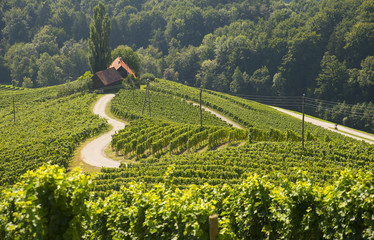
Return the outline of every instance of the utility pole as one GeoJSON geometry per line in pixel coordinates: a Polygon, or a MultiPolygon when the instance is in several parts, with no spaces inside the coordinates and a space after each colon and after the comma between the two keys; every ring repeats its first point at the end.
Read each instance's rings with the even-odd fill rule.
{"type": "Polygon", "coordinates": [[[13,110],[14,120],[14,124],[16,120],[15,111],[15,105],[14,96],[12,97],[13,101],[13,110]]]}
{"type": "Polygon", "coordinates": [[[304,112],[305,102],[305,94],[303,94],[302,99],[302,149],[304,149],[304,120],[305,116],[304,112]]]}
{"type": "Polygon", "coordinates": [[[149,91],[150,87],[149,85],[150,81],[149,79],[146,80],[147,84],[145,95],[145,98],[142,110],[142,116],[144,113],[144,109],[147,102],[148,102],[149,106],[149,117],[151,117],[151,112],[150,97],[149,91]]]}
{"type": "Polygon", "coordinates": [[[200,102],[199,100],[200,106],[200,118],[201,132],[203,128],[202,117],[202,86],[200,89],[200,102]]]}

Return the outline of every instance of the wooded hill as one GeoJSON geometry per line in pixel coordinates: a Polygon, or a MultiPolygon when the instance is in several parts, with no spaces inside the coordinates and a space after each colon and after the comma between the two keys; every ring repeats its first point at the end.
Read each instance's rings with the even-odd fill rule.
{"type": "MultiPolygon", "coordinates": [[[[104,1],[111,20],[111,44],[112,50],[120,45],[129,45],[142,56],[142,72],[148,72],[190,85],[200,85],[220,91],[237,93],[260,94],[300,95],[304,93],[327,100],[366,101],[373,101],[373,74],[374,36],[374,7],[371,0],[325,0],[320,2],[313,0],[300,0],[287,3],[280,0],[262,0],[210,1],[206,0],[180,1],[168,0],[162,1],[144,0],[140,1],[123,0],[119,1],[104,1]]],[[[47,72],[52,73],[55,81],[46,81],[47,85],[74,79],[89,69],[86,57],[87,47],[85,42],[89,36],[89,24],[91,20],[93,7],[97,5],[97,1],[37,1],[18,1],[6,0],[1,3],[0,19],[1,33],[1,58],[2,82],[13,80],[20,86],[29,77],[37,87],[47,72]],[[43,69],[48,66],[48,71],[43,69]]]]}
{"type": "MultiPolygon", "coordinates": [[[[343,123],[369,131],[373,131],[373,105],[368,103],[374,101],[374,3],[370,0],[297,0],[293,1],[271,0],[244,0],[226,1],[196,0],[188,1],[164,0],[122,0],[118,1],[106,0],[104,3],[111,20],[111,48],[114,49],[121,45],[128,45],[137,53],[141,60],[139,73],[149,73],[191,86],[198,86],[223,92],[252,95],[300,96],[304,93],[309,97],[352,104],[367,102],[356,106],[339,105],[332,109],[323,106],[319,109],[313,107],[309,110],[338,123],[343,123]]],[[[34,87],[53,85],[76,79],[89,69],[87,42],[93,9],[99,1],[80,0],[76,1],[6,0],[1,2],[0,19],[0,77],[0,83],[12,83],[17,86],[34,87]]]]}

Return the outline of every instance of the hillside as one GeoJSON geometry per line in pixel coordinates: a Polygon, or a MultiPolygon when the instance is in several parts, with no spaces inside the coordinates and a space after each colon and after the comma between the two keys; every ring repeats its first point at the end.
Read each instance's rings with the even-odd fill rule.
{"type": "Polygon", "coordinates": [[[300,136],[301,122],[266,105],[211,91],[203,91],[202,98],[204,105],[242,125],[244,129],[234,129],[208,112],[203,113],[203,129],[200,128],[199,109],[191,103],[198,102],[200,90],[166,80],[158,79],[151,83],[151,116],[141,113],[145,90],[120,90],[112,101],[111,110],[118,117],[130,123],[124,129],[119,131],[113,136],[112,149],[128,162],[117,169],[103,168],[99,174],[82,174],[77,169],[66,173],[73,151],[80,142],[108,128],[105,121],[93,115],[89,109],[99,95],[81,92],[60,96],[66,86],[32,90],[0,91],[2,102],[0,114],[5,121],[1,123],[6,132],[1,137],[1,158],[5,160],[1,166],[1,182],[7,186],[20,179],[13,187],[6,187],[0,199],[0,235],[1,239],[67,237],[77,236],[84,239],[102,238],[119,239],[147,238],[154,239],[206,239],[209,235],[209,217],[217,213],[219,226],[217,232],[219,239],[256,239],[281,238],[308,239],[372,238],[372,226],[370,220],[374,214],[373,170],[374,146],[342,136],[338,134],[307,123],[305,149],[301,148],[300,136]],[[11,105],[13,96],[16,100],[16,123],[12,122],[13,118],[11,105]],[[20,174],[34,168],[20,178],[20,174]],[[46,163],[58,164],[66,168],[51,165],[46,163]]]}
{"type": "Polygon", "coordinates": [[[67,96],[59,96],[60,87],[52,87],[48,88],[19,90],[12,91],[0,89],[0,116],[1,120],[0,125],[1,130],[0,135],[0,189],[11,185],[18,181],[20,176],[29,170],[36,169],[45,163],[56,164],[62,167],[68,167],[76,147],[87,138],[94,136],[107,128],[106,122],[93,115],[89,109],[90,105],[95,101],[96,95],[92,94],[78,93],[67,96]],[[15,115],[13,109],[13,98],[15,107],[15,115]]]}
{"type": "Polygon", "coordinates": [[[291,117],[262,104],[213,91],[203,91],[202,104],[244,126],[245,130],[224,127],[214,121],[203,120],[203,130],[199,126],[199,114],[196,107],[195,113],[186,110],[187,105],[184,101],[198,102],[200,90],[166,80],[159,79],[151,83],[151,100],[152,118],[147,117],[147,107],[143,117],[141,113],[145,90],[136,90],[134,94],[131,90],[121,90],[112,101],[111,109],[119,117],[125,120],[132,120],[126,128],[114,135],[111,145],[114,152],[128,162],[117,169],[103,169],[97,180],[96,190],[103,194],[110,189],[119,190],[122,185],[133,181],[146,183],[150,186],[164,181],[163,177],[169,166],[173,166],[174,171],[170,174],[174,179],[174,184],[183,188],[192,183],[199,185],[206,183],[221,185],[225,183],[239,183],[252,174],[267,175],[275,182],[281,182],[284,178],[293,179],[299,170],[307,171],[314,182],[323,185],[330,184],[334,179],[333,174],[349,168],[354,171],[372,169],[373,145],[351,139],[311,124],[305,123],[306,138],[305,149],[301,150],[301,121],[291,117]],[[174,117],[178,112],[188,116],[188,119],[181,117],[174,117]],[[186,104],[184,107],[177,104],[186,104]]]}

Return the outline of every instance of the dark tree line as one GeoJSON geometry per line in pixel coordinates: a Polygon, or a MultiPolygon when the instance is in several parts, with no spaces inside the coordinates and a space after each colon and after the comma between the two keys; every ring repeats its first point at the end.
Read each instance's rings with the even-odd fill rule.
{"type": "MultiPolygon", "coordinates": [[[[199,86],[224,92],[244,94],[299,96],[304,93],[312,97],[328,100],[351,103],[364,102],[374,102],[374,5],[372,0],[295,0],[291,1],[273,0],[195,0],[189,1],[165,0],[161,1],[147,0],[102,0],[111,21],[110,45],[111,50],[124,45],[136,52],[141,61],[140,73],[149,73],[193,86],[199,86]]],[[[1,82],[17,85],[27,85],[41,86],[61,83],[77,77],[89,69],[87,41],[94,8],[100,1],[77,0],[73,1],[61,0],[56,1],[48,0],[6,0],[1,2],[0,19],[1,32],[0,63],[1,82]]]]}

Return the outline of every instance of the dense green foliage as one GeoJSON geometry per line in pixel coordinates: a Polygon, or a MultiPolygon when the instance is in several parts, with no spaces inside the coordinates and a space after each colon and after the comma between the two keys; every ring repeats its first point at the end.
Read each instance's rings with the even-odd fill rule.
{"type": "Polygon", "coordinates": [[[75,171],[66,175],[63,169],[53,166],[39,168],[36,172],[28,172],[19,184],[4,191],[0,198],[0,239],[50,239],[53,235],[53,239],[207,239],[209,235],[209,216],[217,213],[219,226],[219,239],[373,239],[374,195],[374,181],[372,173],[353,173],[346,170],[337,176],[332,185],[318,187],[302,172],[295,174],[295,181],[284,180],[280,185],[276,185],[257,175],[251,175],[239,185],[212,186],[208,185],[199,186],[193,185],[181,190],[170,185],[173,181],[173,169],[169,168],[165,175],[163,184],[157,184],[150,190],[142,183],[132,183],[104,199],[88,198],[91,185],[88,177],[75,171]]]}
{"type": "MultiPolygon", "coordinates": [[[[144,105],[145,97],[145,90],[120,90],[111,103],[111,111],[120,118],[127,120],[132,120],[141,118],[144,116],[148,117],[151,114],[152,118],[181,123],[196,124],[200,124],[200,111],[198,106],[194,106],[193,104],[167,93],[150,92],[150,103],[151,113],[149,111],[149,102],[144,105]]],[[[224,126],[228,126],[227,123],[218,118],[214,115],[203,110],[203,123],[209,125],[224,126]]]]}
{"type": "Polygon", "coordinates": [[[0,118],[2,119],[0,123],[0,184],[1,188],[7,186],[16,182],[20,176],[28,170],[37,168],[46,162],[57,164],[61,166],[68,167],[71,158],[77,145],[86,139],[95,135],[107,127],[106,122],[98,117],[93,115],[89,109],[90,105],[95,101],[96,97],[94,94],[87,94],[77,93],[62,97],[58,97],[59,91],[57,87],[37,90],[8,91],[0,92],[0,118]],[[13,96],[15,101],[15,123],[14,121],[13,96]]]}
{"type": "MultiPolygon", "coordinates": [[[[138,52],[142,60],[142,72],[148,72],[190,85],[201,86],[220,91],[251,94],[299,95],[303,93],[328,100],[335,100],[353,102],[373,101],[373,58],[374,22],[372,0],[326,0],[322,1],[310,0],[284,1],[280,0],[190,1],[173,0],[155,1],[151,0],[131,1],[123,0],[117,1],[103,0],[111,22],[110,31],[110,46],[112,50],[121,45],[127,45],[138,52]]],[[[1,81],[22,85],[26,78],[34,83],[48,77],[44,68],[47,68],[57,76],[62,75],[64,80],[70,75],[65,73],[68,69],[74,74],[73,79],[88,70],[87,49],[87,40],[89,36],[89,27],[97,1],[80,0],[76,1],[4,0],[1,4],[0,16],[1,38],[0,51],[4,57],[0,58],[1,81]]]]}
{"type": "Polygon", "coordinates": [[[82,174],[77,170],[74,170],[67,175],[64,169],[57,166],[50,166],[44,165],[37,170],[27,172],[15,186],[11,189],[3,192],[3,200],[0,205],[0,239],[79,239],[84,232],[84,221],[87,216],[87,211],[86,200],[89,196],[89,189],[91,186],[90,177],[82,174]]]}

